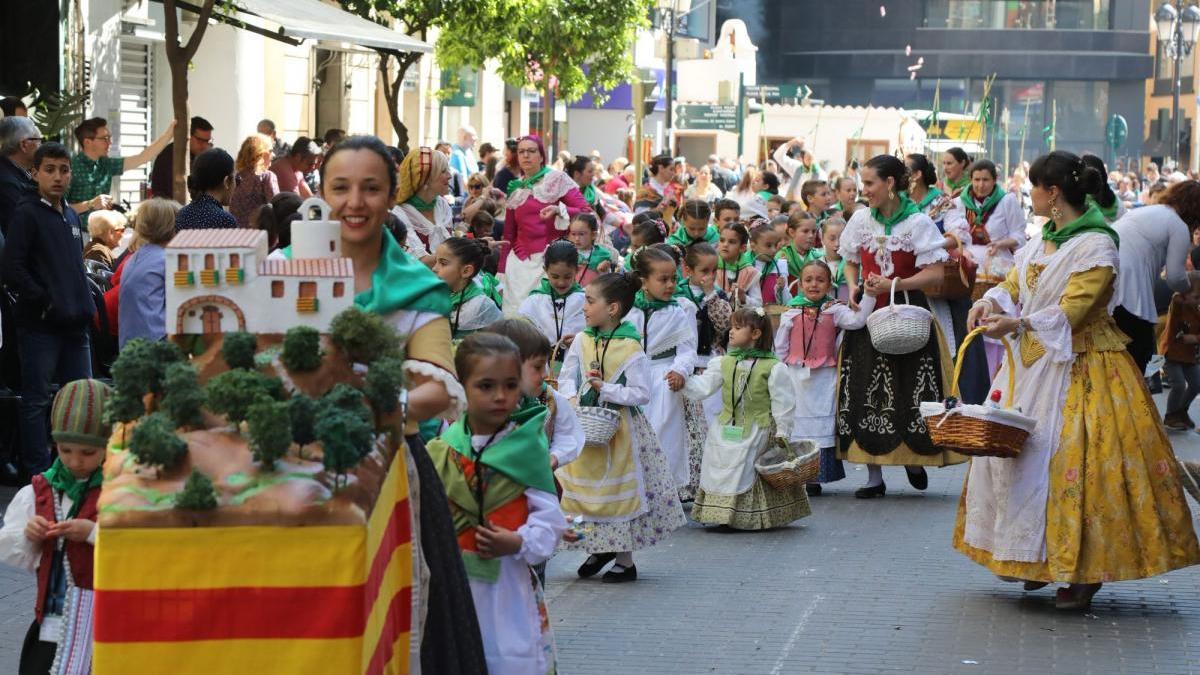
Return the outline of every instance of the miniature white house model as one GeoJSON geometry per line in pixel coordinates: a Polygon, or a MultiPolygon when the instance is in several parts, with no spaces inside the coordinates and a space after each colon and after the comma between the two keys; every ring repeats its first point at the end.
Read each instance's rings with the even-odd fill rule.
{"type": "Polygon", "coordinates": [[[354,279],[352,260],[341,256],[339,222],[329,220],[329,206],[315,197],[301,205],[302,219],[291,223],[292,259],[268,257],[268,236],[265,231],[248,229],[195,229],[179,232],[166,246],[166,313],[168,334],[198,334],[243,331],[254,333],[282,333],[292,326],[305,325],[326,332],[332,318],[353,305],[354,279]],[[312,211],[320,209],[320,220],[309,220],[312,211]]]}

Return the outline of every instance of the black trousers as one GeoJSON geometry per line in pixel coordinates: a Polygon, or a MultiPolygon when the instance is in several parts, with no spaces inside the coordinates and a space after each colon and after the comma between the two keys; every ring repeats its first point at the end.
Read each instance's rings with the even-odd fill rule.
{"type": "Polygon", "coordinates": [[[52,667],[56,652],[57,644],[52,642],[44,642],[39,639],[40,629],[40,623],[34,620],[31,624],[23,643],[19,663],[19,675],[48,675],[52,667]]]}
{"type": "Polygon", "coordinates": [[[1139,374],[1144,375],[1147,364],[1156,352],[1155,335],[1155,324],[1144,320],[1127,311],[1124,307],[1118,305],[1113,312],[1113,316],[1117,325],[1132,341],[1127,345],[1127,350],[1134,360],[1138,368],[1139,374]]]}

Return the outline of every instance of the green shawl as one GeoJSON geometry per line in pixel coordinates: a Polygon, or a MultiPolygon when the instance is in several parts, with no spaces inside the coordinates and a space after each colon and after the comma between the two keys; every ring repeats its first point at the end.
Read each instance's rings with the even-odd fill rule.
{"type": "Polygon", "coordinates": [[[610,261],[613,259],[612,254],[607,247],[596,244],[594,244],[592,249],[586,256],[580,253],[579,258],[579,265],[586,265],[588,269],[596,270],[600,264],[606,261],[610,261]]]}
{"type": "Polygon", "coordinates": [[[647,298],[643,290],[639,290],[635,295],[634,306],[643,311],[652,310],[657,310],[678,304],[673,298],[665,301],[647,298]]]}
{"type": "Polygon", "coordinates": [[[531,188],[549,173],[549,167],[544,166],[532,175],[526,178],[515,179],[510,182],[507,187],[507,194],[511,195],[515,190],[523,188],[531,188]]]}
{"type": "Polygon", "coordinates": [[[975,199],[971,190],[965,190],[960,194],[960,198],[964,206],[967,210],[975,213],[977,217],[982,216],[992,211],[995,207],[1002,199],[1006,193],[997,184],[991,193],[982,203],[978,203],[975,199]]]}
{"type": "Polygon", "coordinates": [[[729,351],[728,355],[739,361],[747,359],[778,359],[774,353],[769,351],[751,348],[736,348],[729,351]]]}
{"type": "Polygon", "coordinates": [[[834,298],[826,296],[816,301],[812,301],[802,295],[797,295],[788,303],[790,307],[806,308],[821,307],[825,305],[825,303],[833,301],[834,298]]]}
{"type": "Polygon", "coordinates": [[[595,340],[628,339],[640,342],[641,336],[635,327],[629,321],[623,321],[612,332],[606,333],[595,327],[590,326],[585,329],[584,333],[595,340]]]}
{"type": "Polygon", "coordinates": [[[80,512],[87,490],[101,486],[103,475],[102,468],[98,468],[86,479],[77,479],[63,463],[56,457],[51,467],[41,474],[53,489],[58,491],[71,500],[72,504],[69,511],[64,516],[65,520],[73,518],[80,512]]]}
{"type": "Polygon", "coordinates": [[[870,212],[873,219],[884,227],[885,234],[890,235],[894,226],[910,216],[920,212],[916,205],[912,200],[902,193],[899,206],[890,217],[884,217],[881,213],[878,208],[871,208],[870,212]]]}
{"type": "Polygon", "coordinates": [[[1079,218],[1061,227],[1056,228],[1053,220],[1049,220],[1043,225],[1042,236],[1043,240],[1053,242],[1060,247],[1073,237],[1086,232],[1097,232],[1107,235],[1113,240],[1114,244],[1119,246],[1119,236],[1106,221],[1099,209],[1091,205],[1079,218]]]}
{"type": "Polygon", "coordinates": [[[666,243],[686,247],[696,243],[705,242],[709,243],[715,246],[719,240],[719,231],[715,226],[709,225],[704,235],[699,238],[693,239],[684,226],[680,225],[666,240],[666,243]]]}
{"type": "Polygon", "coordinates": [[[789,276],[798,276],[803,266],[809,262],[823,258],[824,254],[822,249],[814,248],[810,248],[808,252],[804,254],[800,254],[795,248],[794,244],[788,244],[781,249],[778,257],[786,260],[788,265],[788,270],[789,276]]]}
{"type": "Polygon", "coordinates": [[[922,211],[935,200],[944,194],[936,186],[932,186],[927,189],[926,194],[917,205],[918,209],[922,211]]]}
{"type": "Polygon", "coordinates": [[[952,191],[960,191],[968,185],[970,184],[970,177],[965,171],[964,174],[958,179],[954,181],[948,179],[944,182],[947,188],[952,191]]]}
{"type": "Polygon", "coordinates": [[[754,262],[754,257],[751,253],[747,251],[732,265],[727,264],[724,259],[718,256],[718,271],[731,271],[740,272],[741,270],[752,266],[754,262]]]}
{"type": "Polygon", "coordinates": [[[1113,223],[1117,218],[1120,205],[1119,200],[1115,199],[1112,205],[1106,208],[1100,205],[1098,201],[1092,194],[1085,197],[1085,206],[1095,206],[1104,217],[1107,223],[1113,223]]]}
{"type": "Polygon", "coordinates": [[[579,292],[583,292],[583,288],[576,282],[572,286],[565,294],[560,294],[554,290],[547,279],[543,278],[540,282],[538,286],[533,289],[530,293],[548,295],[552,300],[562,300],[575,293],[579,292]]]}

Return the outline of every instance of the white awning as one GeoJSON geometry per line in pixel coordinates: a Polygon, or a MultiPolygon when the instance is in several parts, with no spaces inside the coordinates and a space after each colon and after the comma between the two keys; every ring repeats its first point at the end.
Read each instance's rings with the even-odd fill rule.
{"type": "Polygon", "coordinates": [[[345,42],[367,47],[387,49],[409,52],[433,53],[432,45],[317,0],[233,0],[232,4],[242,13],[247,13],[277,24],[280,35],[297,39],[309,39],[345,42]]]}

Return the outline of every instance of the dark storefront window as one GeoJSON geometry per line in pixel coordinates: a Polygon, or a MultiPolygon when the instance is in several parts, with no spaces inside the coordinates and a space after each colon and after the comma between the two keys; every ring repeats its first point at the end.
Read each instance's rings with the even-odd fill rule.
{"type": "Polygon", "coordinates": [[[1071,30],[1105,30],[1110,28],[1110,0],[923,0],[923,26],[927,28],[972,29],[1048,29],[1071,30]]]}

